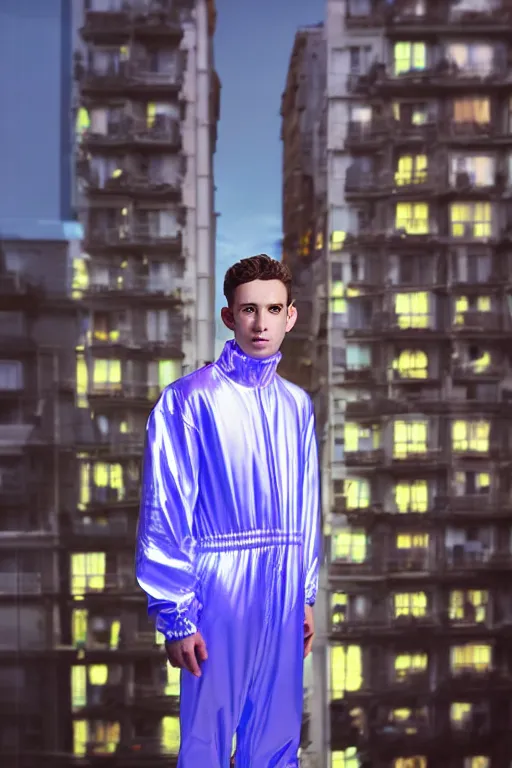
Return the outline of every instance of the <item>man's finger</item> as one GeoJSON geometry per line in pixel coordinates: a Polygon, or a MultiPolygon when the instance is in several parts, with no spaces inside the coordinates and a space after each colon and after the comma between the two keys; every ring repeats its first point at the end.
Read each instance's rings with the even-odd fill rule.
{"type": "Polygon", "coordinates": [[[207,661],[208,655],[206,645],[202,638],[197,641],[196,646],[196,655],[200,661],[207,661]]]}
{"type": "Polygon", "coordinates": [[[187,650],[183,652],[184,664],[185,666],[194,676],[199,677],[201,676],[201,671],[196,659],[195,653],[187,650]]]}

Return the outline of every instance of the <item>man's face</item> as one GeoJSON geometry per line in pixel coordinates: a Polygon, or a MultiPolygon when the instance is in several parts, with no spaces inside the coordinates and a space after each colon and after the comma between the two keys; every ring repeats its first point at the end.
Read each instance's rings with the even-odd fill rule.
{"type": "Polygon", "coordinates": [[[236,342],[245,353],[251,357],[263,359],[274,355],[279,349],[286,333],[292,329],[296,321],[297,313],[294,307],[287,307],[287,291],[285,285],[278,279],[265,281],[255,280],[241,285],[236,289],[232,308],[223,308],[221,316],[226,326],[234,332],[236,342]]]}

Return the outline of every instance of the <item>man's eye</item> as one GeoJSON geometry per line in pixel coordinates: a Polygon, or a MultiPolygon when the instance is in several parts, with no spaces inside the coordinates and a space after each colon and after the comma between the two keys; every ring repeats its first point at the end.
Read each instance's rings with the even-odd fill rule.
{"type": "Polygon", "coordinates": [[[281,307],[277,306],[270,308],[272,312],[280,313],[279,312],[281,311],[281,307]]]}

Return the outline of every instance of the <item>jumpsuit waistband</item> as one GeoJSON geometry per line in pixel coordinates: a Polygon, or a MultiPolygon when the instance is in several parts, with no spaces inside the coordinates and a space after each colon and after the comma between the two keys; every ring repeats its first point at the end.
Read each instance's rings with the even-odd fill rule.
{"type": "Polygon", "coordinates": [[[218,534],[197,540],[197,550],[201,552],[209,551],[212,552],[226,552],[230,551],[251,549],[265,547],[275,547],[283,545],[300,545],[302,542],[302,533],[298,531],[266,530],[250,530],[252,531],[225,533],[227,534],[218,534]]]}

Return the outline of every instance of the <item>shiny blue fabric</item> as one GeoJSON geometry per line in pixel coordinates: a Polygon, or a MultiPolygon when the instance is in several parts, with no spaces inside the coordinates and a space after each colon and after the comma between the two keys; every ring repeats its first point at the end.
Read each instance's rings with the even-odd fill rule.
{"type": "Polygon", "coordinates": [[[310,399],[301,389],[275,374],[281,355],[261,360],[246,356],[234,341],[229,341],[218,360],[166,387],[148,420],[136,563],[137,580],[148,597],[148,610],[160,631],[172,641],[200,631],[210,654],[199,679],[183,670],[180,714],[181,722],[180,768],[228,768],[233,734],[237,732],[237,768],[291,768],[297,765],[302,710],[303,626],[305,603],[314,604],[317,589],[319,557],[319,478],[313,409],[310,399]]]}

